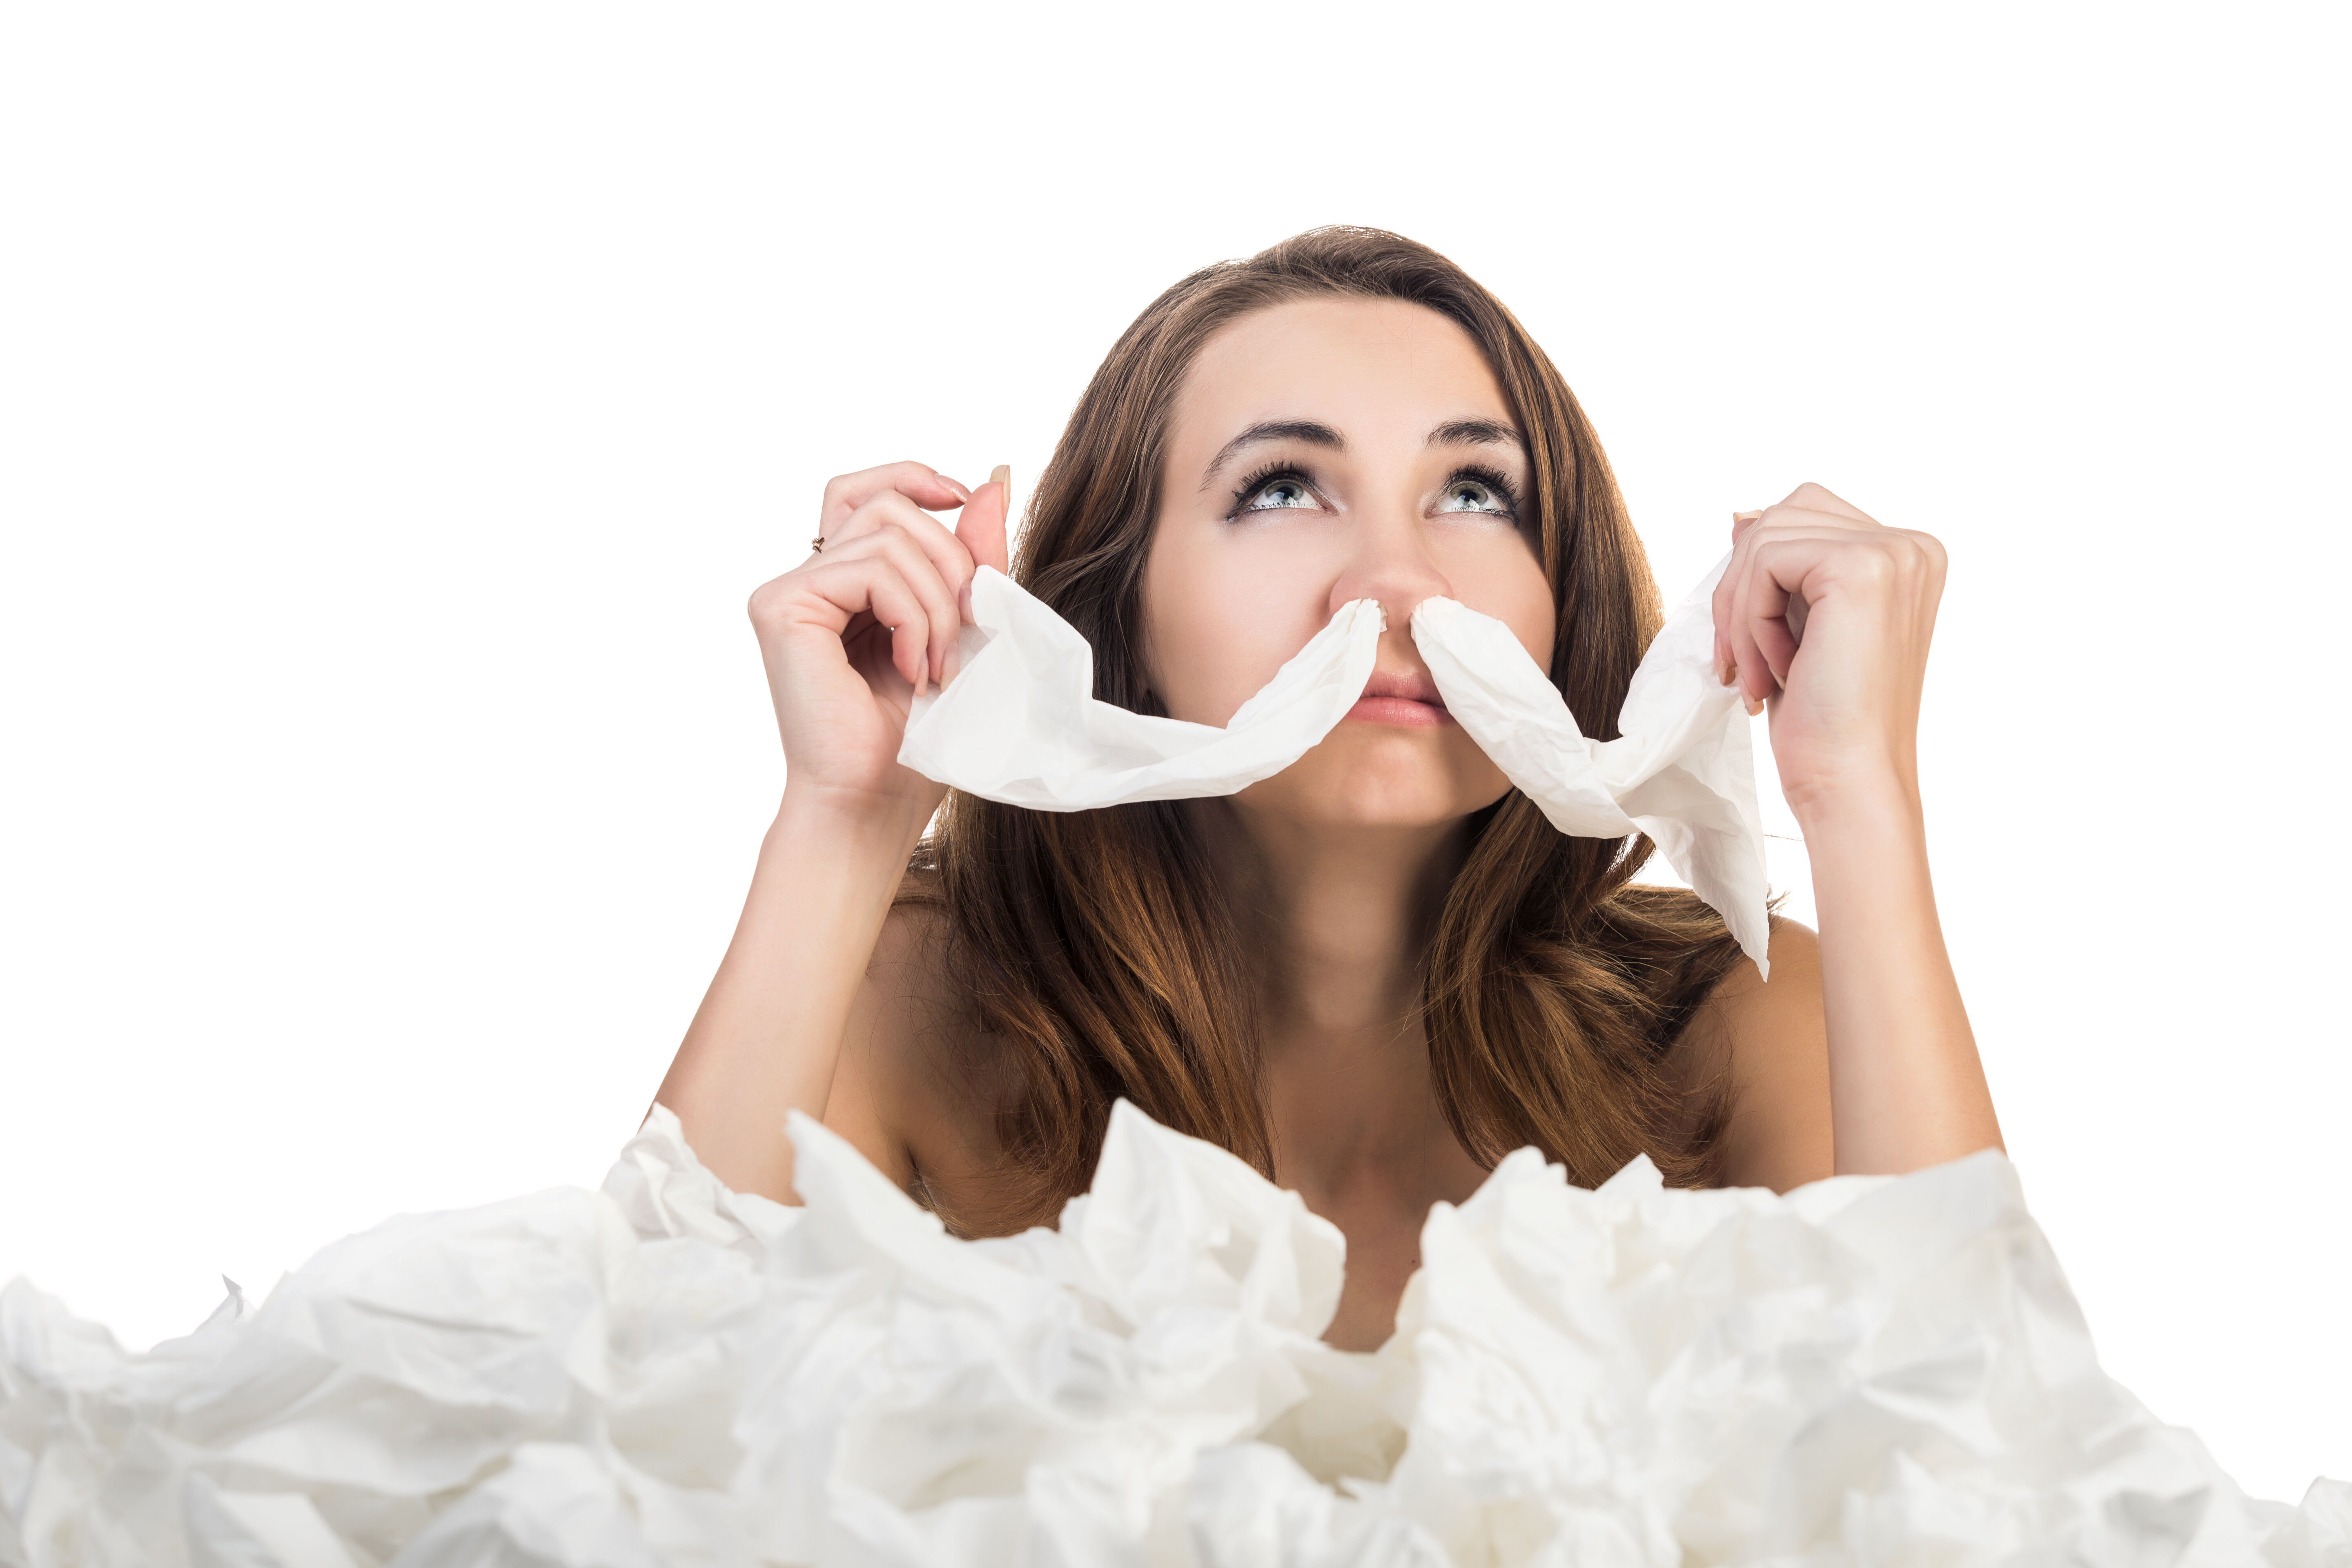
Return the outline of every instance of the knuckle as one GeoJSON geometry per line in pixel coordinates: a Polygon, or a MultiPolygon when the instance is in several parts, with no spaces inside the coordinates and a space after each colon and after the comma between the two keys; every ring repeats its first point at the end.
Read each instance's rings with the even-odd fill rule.
{"type": "Polygon", "coordinates": [[[866,501],[858,515],[867,519],[874,527],[896,526],[903,530],[919,511],[909,499],[894,488],[879,492],[866,501]]]}
{"type": "Polygon", "coordinates": [[[1890,531],[1885,537],[1883,554],[1891,575],[1917,575],[1932,567],[1933,556],[1924,537],[1902,531],[1890,531]]]}
{"type": "Polygon", "coordinates": [[[902,526],[891,531],[887,545],[895,562],[918,593],[927,599],[936,598],[944,587],[946,579],[938,564],[915,536],[911,529],[902,526]]]}
{"type": "Polygon", "coordinates": [[[1857,574],[1872,585],[1886,585],[1903,572],[1905,563],[1897,560],[1895,552],[1883,549],[1860,552],[1856,565],[1857,574]]]}
{"type": "Polygon", "coordinates": [[[876,527],[887,532],[896,540],[902,540],[919,548],[920,531],[928,521],[907,499],[893,492],[890,504],[877,508],[876,527]]]}

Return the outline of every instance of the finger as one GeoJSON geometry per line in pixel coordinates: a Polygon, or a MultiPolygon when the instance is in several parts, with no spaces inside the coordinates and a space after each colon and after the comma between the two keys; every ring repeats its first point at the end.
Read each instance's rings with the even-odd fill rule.
{"type": "Polygon", "coordinates": [[[1776,690],[1786,688],[1799,641],[1798,630],[1790,619],[1791,607],[1801,602],[1795,595],[1812,552],[1820,547],[1802,542],[1768,542],[1759,545],[1741,617],[1749,641],[1776,690]]]}
{"type": "Polygon", "coordinates": [[[1731,547],[1731,561],[1724,568],[1724,575],[1715,587],[1715,638],[1719,646],[1717,670],[1727,687],[1739,689],[1741,700],[1756,710],[1748,684],[1751,673],[1740,661],[1740,615],[1748,599],[1748,577],[1755,567],[1755,531],[1738,528],[1738,521],[1733,521],[1738,537],[1731,547]]]}
{"type": "MultiPolygon", "coordinates": [[[[1773,689],[1787,689],[1803,638],[1811,586],[1822,568],[1852,556],[1857,547],[1856,532],[1848,527],[1811,537],[1759,536],[1753,564],[1736,618],[1743,658],[1762,666],[1762,675],[1747,679],[1743,689],[1752,696],[1769,696],[1773,689]]],[[[1865,545],[1864,553],[1877,553],[1865,545]]]]}
{"type": "MultiPolygon", "coordinates": [[[[896,493],[877,497],[844,525],[837,543],[829,543],[825,554],[831,559],[852,559],[880,550],[900,563],[910,580],[936,577],[942,616],[934,620],[928,660],[930,682],[944,680],[960,627],[963,590],[976,568],[961,542],[941,524],[896,493]],[[912,553],[899,553],[900,544],[912,553]]],[[[931,603],[929,584],[924,584],[927,604],[931,603]]]]}
{"type": "Polygon", "coordinates": [[[1832,533],[1850,539],[1858,534],[1884,531],[1883,525],[1848,512],[1828,510],[1780,503],[1768,510],[1760,525],[1771,533],[1803,532],[1821,534],[1832,533]]]}
{"type": "Polygon", "coordinates": [[[922,507],[940,511],[963,505],[971,493],[959,483],[926,465],[909,460],[836,477],[826,485],[821,508],[819,535],[830,541],[834,528],[877,495],[895,490],[922,507]]]}
{"type": "Polygon", "coordinates": [[[929,617],[919,598],[887,560],[869,554],[848,560],[825,559],[787,575],[802,591],[773,605],[764,603],[773,584],[753,595],[752,617],[765,642],[778,628],[776,622],[802,618],[822,625],[846,644],[856,641],[874,624],[891,628],[892,664],[912,687],[922,671],[922,637],[927,633],[929,617]],[[793,603],[820,612],[805,617],[793,615],[793,603]]]}
{"type": "Polygon", "coordinates": [[[885,562],[867,563],[864,588],[868,608],[875,621],[889,628],[892,667],[919,696],[924,689],[928,673],[927,656],[929,617],[916,589],[885,562]]]}
{"type": "Polygon", "coordinates": [[[1875,524],[1864,525],[1840,515],[1774,509],[1767,513],[1762,522],[1742,538],[1743,547],[1756,547],[1771,541],[1808,540],[1827,543],[1851,544],[1880,539],[1895,531],[1875,524]]]}
{"type": "Polygon", "coordinates": [[[1876,525],[1876,521],[1819,484],[1809,481],[1800,485],[1773,510],[1790,508],[1829,514],[1868,525],[1876,525]]]}
{"type": "Polygon", "coordinates": [[[934,650],[943,644],[951,646],[959,625],[955,599],[927,556],[905,535],[893,530],[850,542],[838,556],[828,551],[819,564],[807,569],[806,585],[840,616],[839,632],[847,638],[862,614],[890,628],[893,662],[919,694],[928,688],[932,676],[934,650]]]}
{"type": "Polygon", "coordinates": [[[827,542],[827,551],[837,554],[861,539],[884,531],[906,534],[929,560],[945,583],[950,597],[960,603],[963,589],[977,568],[963,542],[948,527],[898,492],[885,492],[870,500],[840,527],[838,533],[827,542]]]}
{"type": "MultiPolygon", "coordinates": [[[[1010,467],[1000,465],[992,473],[990,480],[976,490],[964,507],[956,525],[955,535],[976,565],[988,565],[1003,573],[1009,570],[1008,524],[1011,507],[1010,467]]],[[[963,598],[968,607],[968,590],[963,598]]]]}
{"type": "Polygon", "coordinates": [[[941,684],[949,675],[968,602],[967,589],[979,566],[961,538],[936,519],[892,496],[882,500],[895,502],[888,526],[909,540],[920,551],[940,580],[944,612],[935,622],[931,656],[930,680],[941,684]]]}
{"type": "MultiPolygon", "coordinates": [[[[1738,574],[1728,565],[1714,597],[1714,616],[1716,627],[1713,655],[1713,668],[1722,684],[1732,684],[1734,668],[1727,628],[1738,574]]],[[[1740,544],[1762,516],[1760,510],[1732,513],[1732,540],[1736,557],[1740,544]]]]}
{"type": "Polygon", "coordinates": [[[1724,646],[1725,684],[1736,687],[1751,715],[1759,710],[1760,700],[1771,691],[1771,674],[1745,623],[1753,588],[1759,546],[1768,536],[1751,525],[1743,529],[1716,597],[1717,634],[1724,646]]]}
{"type": "Polygon", "coordinates": [[[906,530],[893,529],[869,536],[862,554],[887,561],[921,608],[923,621],[918,628],[893,622],[894,653],[899,638],[913,635],[920,651],[919,671],[908,675],[919,694],[940,679],[961,626],[956,590],[931,557],[906,530]]]}
{"type": "Polygon", "coordinates": [[[921,599],[928,619],[924,678],[918,682],[919,690],[943,681],[961,629],[961,590],[970,574],[970,564],[960,544],[935,523],[926,520],[950,559],[946,565],[933,552],[932,542],[919,538],[910,530],[899,530],[891,536],[891,548],[904,575],[921,599]]]}
{"type": "Polygon", "coordinates": [[[1778,690],[1778,683],[1755,633],[1752,621],[1757,593],[1755,574],[1752,571],[1742,584],[1733,608],[1728,634],[1732,660],[1736,670],[1735,682],[1752,716],[1760,702],[1778,690]]]}
{"type": "Polygon", "coordinates": [[[1722,684],[1734,687],[1742,683],[1736,629],[1739,606],[1745,595],[1748,577],[1752,574],[1758,539],[1756,525],[1761,512],[1733,513],[1734,545],[1731,558],[1713,596],[1717,668],[1722,684]]]}

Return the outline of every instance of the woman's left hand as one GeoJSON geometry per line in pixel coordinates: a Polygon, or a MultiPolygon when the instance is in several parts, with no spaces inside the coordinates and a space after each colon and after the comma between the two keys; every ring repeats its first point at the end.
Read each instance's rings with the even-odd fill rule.
{"type": "Polygon", "coordinates": [[[1927,654],[1946,573],[1945,549],[1931,535],[1882,525],[1819,485],[1807,483],[1776,506],[1735,519],[1733,557],[1714,595],[1717,668],[1751,701],[1769,700],[1770,735],[1785,796],[1801,821],[1833,800],[1890,795],[1916,809],[1916,733],[1927,654]]]}

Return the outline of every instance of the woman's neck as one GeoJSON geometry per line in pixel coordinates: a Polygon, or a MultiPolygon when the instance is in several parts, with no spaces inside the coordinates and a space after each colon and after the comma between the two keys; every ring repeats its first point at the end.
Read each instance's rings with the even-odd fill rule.
{"type": "Polygon", "coordinates": [[[1217,833],[1245,950],[1256,969],[1259,1032],[1276,1181],[1299,1192],[1311,1208],[1349,1235],[1351,1290],[1367,1296],[1342,1312],[1370,1316],[1349,1331],[1384,1339],[1397,1292],[1418,1260],[1417,1233],[1432,1202],[1466,1198],[1483,1174],[1452,1133],[1440,1109],[1419,1010],[1423,955],[1447,887],[1467,851],[1463,824],[1431,829],[1331,829],[1264,818],[1235,804],[1217,833]]]}
{"type": "Polygon", "coordinates": [[[1220,835],[1244,942],[1255,961],[1262,1025],[1270,1067],[1284,1054],[1420,1054],[1420,1033],[1408,1027],[1419,1002],[1421,959],[1437,909],[1467,846],[1463,824],[1421,828],[1335,828],[1264,817],[1235,803],[1220,835]]]}

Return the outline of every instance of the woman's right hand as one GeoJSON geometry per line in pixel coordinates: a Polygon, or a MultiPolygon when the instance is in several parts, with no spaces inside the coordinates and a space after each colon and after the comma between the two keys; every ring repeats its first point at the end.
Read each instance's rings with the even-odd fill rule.
{"type": "Polygon", "coordinates": [[[919,823],[929,819],[945,789],[896,761],[913,698],[946,679],[969,604],[967,587],[981,563],[1006,570],[1009,476],[1003,468],[975,492],[920,463],[902,462],[836,478],[826,486],[818,531],[823,546],[799,566],[755,590],[748,607],[760,643],[787,762],[787,794],[823,795],[870,805],[876,811],[910,810],[919,823]],[[928,513],[959,507],[962,512],[953,531],[928,513]]]}

